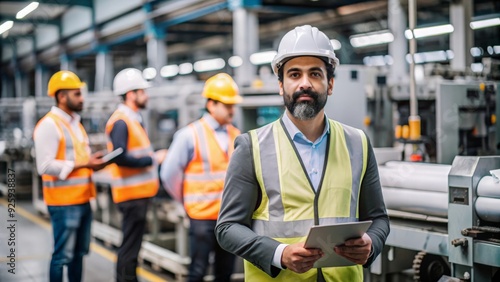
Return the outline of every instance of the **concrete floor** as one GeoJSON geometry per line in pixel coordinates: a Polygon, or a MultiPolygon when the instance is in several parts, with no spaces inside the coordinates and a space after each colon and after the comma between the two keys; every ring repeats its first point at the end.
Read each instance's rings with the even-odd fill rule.
{"type": "MultiPolygon", "coordinates": [[[[38,215],[31,204],[31,201],[20,201],[16,202],[15,217],[10,219],[7,207],[7,200],[4,198],[0,198],[0,282],[48,282],[48,273],[53,241],[52,237],[51,228],[49,220],[38,215]],[[8,228],[11,224],[15,224],[15,254],[16,259],[15,266],[15,274],[9,272],[9,262],[10,248],[14,247],[9,245],[9,238],[13,236],[8,228]],[[18,220],[16,222],[8,220],[18,220]]],[[[85,258],[84,265],[84,282],[110,282],[115,281],[114,276],[114,269],[116,257],[113,250],[105,248],[100,244],[93,241],[91,244],[91,253],[85,258]]],[[[174,279],[166,274],[154,272],[149,268],[145,267],[138,270],[139,276],[141,282],[174,281],[174,279]]]]}

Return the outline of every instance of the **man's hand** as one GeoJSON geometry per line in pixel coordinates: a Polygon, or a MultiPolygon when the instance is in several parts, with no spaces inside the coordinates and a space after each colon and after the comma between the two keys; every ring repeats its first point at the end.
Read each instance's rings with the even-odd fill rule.
{"type": "Polygon", "coordinates": [[[155,151],[154,156],[155,154],[155,158],[158,164],[161,164],[165,158],[167,154],[167,149],[163,149],[155,151]]]}
{"type": "Polygon", "coordinates": [[[293,271],[298,273],[302,273],[306,272],[312,268],[314,263],[323,256],[323,252],[319,249],[304,249],[304,241],[299,243],[288,245],[283,251],[281,261],[282,266],[293,271]]]}
{"type": "Polygon", "coordinates": [[[370,255],[372,243],[372,241],[368,234],[365,233],[361,238],[347,240],[343,245],[335,246],[334,250],[336,253],[357,264],[364,265],[367,261],[370,255]]]}
{"type": "Polygon", "coordinates": [[[85,167],[90,168],[94,170],[99,170],[103,168],[108,164],[102,160],[103,154],[103,152],[97,152],[91,155],[89,160],[85,167]]]}

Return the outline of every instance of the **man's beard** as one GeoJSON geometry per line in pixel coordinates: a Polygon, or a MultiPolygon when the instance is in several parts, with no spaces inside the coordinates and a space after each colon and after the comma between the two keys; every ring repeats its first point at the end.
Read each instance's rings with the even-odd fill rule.
{"type": "Polygon", "coordinates": [[[66,104],[67,108],[74,112],[81,112],[83,108],[83,103],[73,104],[71,100],[69,99],[68,99],[66,104]]]}
{"type": "Polygon", "coordinates": [[[139,102],[136,98],[135,103],[138,109],[145,109],[147,104],[147,100],[142,102],[143,103],[139,102]]]}
{"type": "Polygon", "coordinates": [[[309,120],[313,118],[323,109],[326,104],[328,96],[326,92],[321,95],[314,91],[310,90],[302,90],[294,93],[290,98],[285,91],[284,96],[284,103],[290,113],[296,118],[300,120],[309,120]],[[305,101],[297,102],[301,95],[306,95],[312,98],[312,101],[305,101]]]}

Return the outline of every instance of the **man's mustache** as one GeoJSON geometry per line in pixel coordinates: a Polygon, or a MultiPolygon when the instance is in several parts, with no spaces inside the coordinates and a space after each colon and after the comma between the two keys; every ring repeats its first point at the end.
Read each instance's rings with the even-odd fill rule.
{"type": "Polygon", "coordinates": [[[297,91],[292,94],[293,101],[296,101],[300,96],[305,95],[309,96],[315,100],[315,102],[318,98],[318,93],[312,90],[308,89],[304,89],[304,90],[297,91]]]}

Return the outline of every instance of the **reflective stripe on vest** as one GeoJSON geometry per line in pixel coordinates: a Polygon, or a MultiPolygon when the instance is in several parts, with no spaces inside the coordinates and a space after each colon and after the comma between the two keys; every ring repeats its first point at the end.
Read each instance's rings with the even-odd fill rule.
{"type": "MultiPolygon", "coordinates": [[[[92,174],[92,170],[87,168],[81,168],[71,172],[64,181],[55,176],[44,174],[42,177],[44,202],[50,206],[61,206],[87,203],[92,198],[96,196],[95,188],[91,178],[92,174]]],[[[55,159],[60,160],[66,160],[73,161],[77,164],[86,163],[90,157],[88,150],[88,144],[84,141],[80,142],[72,130],[70,125],[60,117],[50,112],[39,122],[46,118],[52,119],[61,137],[55,159]]],[[[81,124],[78,126],[82,133],[84,140],[88,140],[85,130],[81,124]]]]}
{"type": "MultiPolygon", "coordinates": [[[[260,204],[254,212],[252,229],[259,235],[271,237],[283,243],[290,244],[304,241],[311,226],[316,225],[358,221],[358,203],[360,184],[366,170],[367,150],[367,141],[363,131],[329,120],[330,130],[322,178],[317,191],[314,190],[292,140],[280,120],[266,126],[250,132],[253,151],[253,158],[256,175],[262,194],[262,199],[260,204]]],[[[302,281],[316,281],[317,270],[313,269],[301,276],[288,270],[282,270],[277,278],[272,279],[266,274],[248,262],[245,262],[245,276],[250,281],[284,281],[295,279],[302,281]]],[[[325,268],[321,270],[328,281],[362,281],[362,269],[360,265],[351,267],[325,268]]]]}
{"type": "Polygon", "coordinates": [[[195,146],[193,159],[190,161],[185,170],[183,189],[183,199],[185,209],[190,218],[204,220],[216,220],[220,207],[225,176],[229,158],[233,151],[235,138],[239,134],[239,130],[230,125],[227,125],[228,137],[228,152],[226,153],[220,146],[216,138],[214,130],[208,124],[204,118],[194,122],[189,125],[193,133],[195,146]]]}
{"type": "Polygon", "coordinates": [[[153,157],[153,165],[145,168],[132,168],[120,166],[111,163],[108,167],[112,177],[111,182],[113,201],[116,203],[137,199],[148,198],[155,196],[159,187],[159,183],[157,165],[153,156],[154,152],[152,148],[146,132],[139,122],[131,119],[120,110],[116,110],[110,118],[106,126],[106,133],[108,136],[108,142],[107,146],[109,151],[114,150],[113,145],[109,139],[109,135],[116,121],[122,120],[126,123],[128,132],[127,148],[126,153],[131,156],[137,158],[148,156],[153,157]]]}

